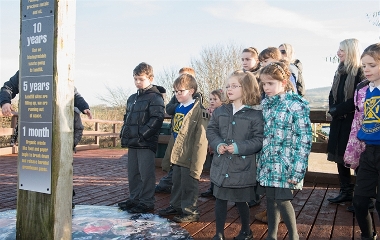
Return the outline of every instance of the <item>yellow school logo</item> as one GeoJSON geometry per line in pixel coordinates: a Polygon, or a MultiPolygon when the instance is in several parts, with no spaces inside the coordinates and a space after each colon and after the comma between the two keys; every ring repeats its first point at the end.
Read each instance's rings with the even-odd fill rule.
{"type": "Polygon", "coordinates": [[[372,98],[365,101],[364,110],[364,123],[380,123],[379,110],[380,97],[378,96],[376,97],[372,97],[372,98]]]}
{"type": "Polygon", "coordinates": [[[183,113],[176,113],[173,119],[173,132],[178,133],[179,133],[180,130],[183,122],[183,120],[185,116],[183,113]]]}

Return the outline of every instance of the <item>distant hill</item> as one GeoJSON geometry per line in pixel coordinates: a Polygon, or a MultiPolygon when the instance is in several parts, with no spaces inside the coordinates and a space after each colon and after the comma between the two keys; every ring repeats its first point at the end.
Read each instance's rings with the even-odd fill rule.
{"type": "Polygon", "coordinates": [[[331,87],[324,87],[320,88],[306,89],[305,99],[308,100],[311,109],[328,109],[328,101],[329,93],[331,89],[331,87]]]}

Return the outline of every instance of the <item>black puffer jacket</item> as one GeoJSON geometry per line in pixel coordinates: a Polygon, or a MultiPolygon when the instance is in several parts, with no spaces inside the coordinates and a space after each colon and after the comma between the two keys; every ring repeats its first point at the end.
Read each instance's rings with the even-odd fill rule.
{"type": "Polygon", "coordinates": [[[155,86],[151,86],[146,89],[138,90],[138,92],[130,96],[127,102],[126,114],[124,116],[124,123],[120,134],[121,142],[121,146],[136,149],[149,149],[156,153],[158,140],[159,131],[162,125],[164,118],[164,103],[162,95],[155,86]]]}

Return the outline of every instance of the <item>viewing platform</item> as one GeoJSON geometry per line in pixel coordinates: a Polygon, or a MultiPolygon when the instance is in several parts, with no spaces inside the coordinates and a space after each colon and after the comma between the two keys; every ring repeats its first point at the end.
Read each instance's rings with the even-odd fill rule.
{"type": "MultiPolygon", "coordinates": [[[[326,154],[320,153],[311,153],[309,160],[309,166],[303,190],[294,192],[294,199],[292,203],[296,213],[298,231],[301,239],[320,240],[324,239],[343,240],[360,239],[360,231],[354,214],[345,210],[350,203],[343,205],[330,204],[326,199],[339,194],[336,165],[326,160],[326,154]]],[[[102,206],[116,206],[118,202],[128,199],[127,156],[127,149],[96,149],[94,150],[78,151],[74,156],[74,171],[73,182],[75,193],[74,201],[79,211],[81,205],[102,206]]],[[[16,209],[17,189],[17,154],[1,155],[0,186],[1,190],[0,199],[0,212],[16,209]]],[[[202,240],[211,239],[215,232],[214,199],[200,197],[198,202],[201,215],[199,222],[179,224],[183,229],[187,231],[192,238],[202,240]]],[[[231,239],[238,234],[240,226],[238,212],[233,202],[228,202],[228,213],[225,228],[226,239],[231,239]]],[[[267,231],[267,224],[260,222],[254,218],[255,214],[265,209],[266,200],[264,196],[260,205],[250,209],[251,225],[255,240],[265,239],[267,231]]],[[[157,214],[158,210],[169,206],[170,194],[156,194],[155,210],[151,213],[157,214]]],[[[209,173],[205,171],[202,175],[199,184],[199,191],[202,192],[208,189],[210,185],[209,178],[209,173]]],[[[278,239],[288,239],[286,226],[280,222],[278,235],[278,239]]],[[[380,223],[376,210],[373,214],[377,232],[380,232],[380,223]]],[[[156,171],[156,184],[165,173],[157,166],[156,171]]]]}

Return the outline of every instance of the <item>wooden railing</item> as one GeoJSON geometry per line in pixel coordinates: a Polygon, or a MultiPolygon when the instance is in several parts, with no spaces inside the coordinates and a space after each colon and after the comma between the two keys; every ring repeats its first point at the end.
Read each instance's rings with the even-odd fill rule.
{"type": "Polygon", "coordinates": [[[112,141],[112,146],[116,148],[116,143],[117,139],[119,136],[119,129],[121,128],[117,128],[117,125],[119,125],[123,124],[123,121],[114,121],[95,119],[82,119],[83,124],[88,123],[90,123],[94,124],[94,131],[86,131],[88,130],[83,131],[83,137],[95,137],[94,142],[90,144],[83,145],[79,145],[75,148],[78,150],[83,150],[94,149],[99,148],[100,141],[100,137],[111,137],[112,141]],[[112,130],[109,132],[101,131],[100,125],[102,124],[112,124],[112,130]]]}
{"type": "MultiPolygon", "coordinates": [[[[83,131],[83,137],[95,137],[94,142],[84,145],[78,145],[76,150],[81,150],[94,149],[99,148],[99,143],[100,137],[111,137],[113,146],[116,147],[116,141],[119,136],[119,130],[123,122],[124,121],[112,121],[97,119],[87,119],[82,119],[83,123],[91,123],[95,124],[94,131],[83,131]],[[107,132],[101,130],[101,124],[112,124],[112,130],[107,132]],[[120,127],[116,127],[120,125],[120,127]]],[[[313,131],[316,135],[316,124],[321,123],[329,123],[331,119],[330,115],[324,110],[312,110],[310,114],[310,119],[313,125],[313,131]]],[[[18,116],[16,112],[14,112],[12,117],[11,124],[11,128],[4,128],[0,127],[0,136],[12,136],[14,127],[17,123],[18,116]]],[[[313,142],[312,148],[312,152],[322,153],[326,153],[327,145],[327,140],[322,142],[313,142]]],[[[16,153],[18,149],[16,145],[12,147],[8,147],[0,148],[0,155],[16,153]]],[[[160,135],[159,138],[158,143],[163,144],[167,144],[171,135],[160,135]]],[[[166,120],[171,117],[166,116],[166,120]]],[[[0,113],[0,117],[4,117],[0,113]]]]}

